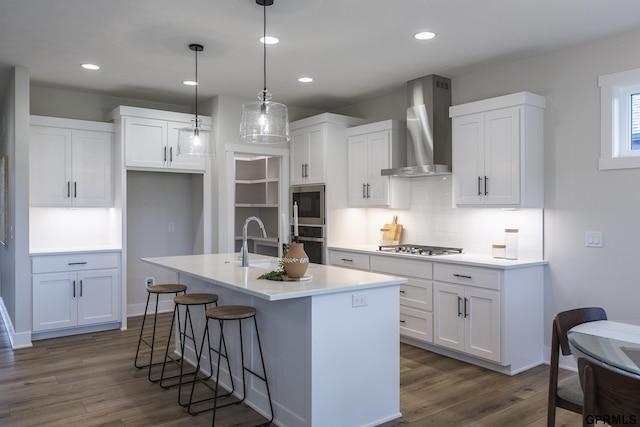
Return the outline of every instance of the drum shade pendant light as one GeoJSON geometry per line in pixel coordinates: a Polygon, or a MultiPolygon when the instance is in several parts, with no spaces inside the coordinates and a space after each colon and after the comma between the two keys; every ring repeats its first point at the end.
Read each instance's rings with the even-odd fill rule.
{"type": "MultiPolygon", "coordinates": [[[[271,101],[272,94],[267,90],[266,77],[266,43],[263,43],[263,72],[264,84],[263,89],[258,95],[259,101],[251,102],[243,105],[240,127],[240,140],[244,142],[258,144],[273,144],[286,143],[290,140],[289,129],[288,111],[286,105],[271,101]]],[[[256,0],[256,4],[263,6],[263,41],[266,37],[266,6],[273,5],[273,0],[256,0]]]]}
{"type": "Polygon", "coordinates": [[[211,143],[211,131],[202,128],[202,121],[198,116],[198,72],[197,53],[203,51],[203,46],[199,44],[190,44],[189,49],[195,52],[195,57],[195,117],[192,121],[192,126],[179,129],[178,138],[178,155],[188,155],[201,156],[210,154],[209,148],[211,143]]]}

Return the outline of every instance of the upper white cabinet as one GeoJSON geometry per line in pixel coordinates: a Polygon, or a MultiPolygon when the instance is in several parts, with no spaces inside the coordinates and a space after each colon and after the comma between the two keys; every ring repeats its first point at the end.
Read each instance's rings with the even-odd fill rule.
{"type": "Polygon", "coordinates": [[[365,120],[352,117],[327,113],[299,120],[290,123],[291,140],[290,145],[290,185],[313,184],[322,184],[326,182],[327,167],[332,168],[327,164],[332,152],[332,146],[336,144],[344,144],[344,132],[347,127],[362,124],[365,120]]]}
{"type": "MultiPolygon", "coordinates": [[[[205,158],[201,156],[179,155],[177,146],[179,129],[190,126],[194,116],[187,114],[122,106],[112,111],[111,116],[115,121],[124,147],[125,167],[129,169],[203,173],[206,167],[205,158]]],[[[202,116],[204,128],[210,127],[210,119],[202,116]]]]}
{"type": "Polygon", "coordinates": [[[375,207],[406,208],[410,207],[410,181],[406,178],[382,176],[380,170],[398,167],[406,161],[405,127],[397,120],[388,120],[380,122],[349,128],[346,132],[348,139],[348,193],[349,207],[375,207]]]}
{"type": "Polygon", "coordinates": [[[544,140],[543,117],[545,98],[528,92],[523,92],[450,107],[452,121],[453,176],[454,186],[454,203],[458,206],[477,206],[542,208],[544,203],[544,174],[543,151],[544,140]]]}
{"type": "Polygon", "coordinates": [[[37,116],[31,116],[30,139],[30,205],[41,207],[70,206],[85,207],[107,207],[113,204],[113,125],[109,123],[93,122],[37,116]]]}

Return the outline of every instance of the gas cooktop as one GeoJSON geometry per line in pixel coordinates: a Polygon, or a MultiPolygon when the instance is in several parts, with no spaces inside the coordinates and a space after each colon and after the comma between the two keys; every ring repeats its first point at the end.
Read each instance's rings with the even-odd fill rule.
{"type": "Polygon", "coordinates": [[[378,248],[379,251],[392,252],[417,255],[430,256],[444,255],[456,253],[462,253],[463,249],[461,248],[456,248],[435,246],[431,246],[411,244],[403,244],[399,245],[380,245],[378,248]]]}

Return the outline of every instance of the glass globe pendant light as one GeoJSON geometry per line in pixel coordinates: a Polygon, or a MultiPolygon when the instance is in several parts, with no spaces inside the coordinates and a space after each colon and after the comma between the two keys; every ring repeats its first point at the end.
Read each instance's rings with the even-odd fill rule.
{"type": "MultiPolygon", "coordinates": [[[[259,101],[247,103],[242,106],[242,111],[240,127],[240,140],[244,142],[258,144],[275,144],[286,143],[290,140],[289,129],[288,111],[286,105],[271,101],[272,95],[267,89],[266,78],[266,43],[263,42],[263,71],[264,84],[263,89],[258,95],[259,101]]],[[[273,0],[256,0],[257,4],[263,6],[263,41],[266,39],[266,6],[273,5],[273,0]]]]}
{"type": "Polygon", "coordinates": [[[209,148],[211,141],[211,131],[202,128],[202,121],[198,116],[198,79],[197,54],[205,49],[199,44],[190,44],[189,49],[195,52],[195,78],[194,82],[195,90],[195,117],[192,121],[192,126],[179,129],[178,138],[178,155],[188,155],[201,156],[210,154],[209,148]]]}

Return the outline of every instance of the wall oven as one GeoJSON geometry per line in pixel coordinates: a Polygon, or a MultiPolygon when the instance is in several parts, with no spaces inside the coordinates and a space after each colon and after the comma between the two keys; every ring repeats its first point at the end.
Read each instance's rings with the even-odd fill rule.
{"type": "MultiPolygon", "coordinates": [[[[325,264],[326,245],[325,232],[325,227],[323,226],[299,225],[298,230],[298,242],[304,244],[304,249],[308,256],[310,263],[325,264]]],[[[293,232],[293,225],[291,229],[292,235],[291,241],[294,241],[293,232]]]]}
{"type": "Polygon", "coordinates": [[[297,186],[291,187],[291,205],[297,202],[298,208],[298,217],[299,225],[325,225],[325,185],[312,185],[310,186],[297,186]]]}

